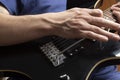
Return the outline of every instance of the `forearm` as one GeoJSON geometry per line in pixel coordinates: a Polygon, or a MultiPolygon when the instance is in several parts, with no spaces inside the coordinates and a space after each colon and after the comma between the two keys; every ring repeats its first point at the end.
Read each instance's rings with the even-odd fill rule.
{"type": "Polygon", "coordinates": [[[0,14],[0,19],[1,17],[0,22],[0,46],[15,44],[16,44],[32,40],[45,36],[50,34],[49,24],[45,23],[45,22],[42,17],[44,16],[40,15],[35,15],[19,16],[14,16],[2,14],[0,14]]]}
{"type": "Polygon", "coordinates": [[[111,33],[100,28],[104,26],[104,27],[108,28],[108,27],[118,31],[120,30],[120,24],[107,20],[102,17],[102,12],[101,10],[93,9],[88,9],[74,8],[66,11],[55,13],[50,13],[35,15],[17,16],[13,16],[4,14],[0,14],[0,45],[7,45],[16,44],[32,40],[45,36],[50,35],[54,35],[66,38],[88,38],[97,40],[102,41],[107,41],[110,39],[118,41],[120,40],[120,38],[117,34],[111,33]]]}

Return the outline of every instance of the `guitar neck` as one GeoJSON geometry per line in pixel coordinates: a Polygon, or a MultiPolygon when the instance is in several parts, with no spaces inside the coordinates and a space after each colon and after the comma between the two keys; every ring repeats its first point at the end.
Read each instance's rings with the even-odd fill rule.
{"type": "Polygon", "coordinates": [[[116,22],[115,17],[114,15],[113,17],[113,13],[112,15],[110,7],[114,4],[120,1],[120,0],[97,0],[96,5],[95,3],[94,8],[98,8],[102,10],[103,10],[104,18],[112,21],[116,22]]]}
{"type": "Polygon", "coordinates": [[[120,1],[120,0],[97,0],[94,6],[94,8],[98,8],[102,10],[103,10],[104,14],[104,18],[115,22],[117,20],[113,19],[115,18],[112,14],[110,8],[112,5],[120,1]]]}
{"type": "Polygon", "coordinates": [[[103,17],[108,20],[115,22],[116,22],[115,16],[113,16],[112,12],[111,14],[111,9],[109,8],[103,11],[103,13],[104,16],[103,17]]]}

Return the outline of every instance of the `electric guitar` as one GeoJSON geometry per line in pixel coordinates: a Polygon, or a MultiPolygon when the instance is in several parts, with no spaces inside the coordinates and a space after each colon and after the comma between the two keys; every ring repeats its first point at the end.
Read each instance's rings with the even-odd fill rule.
{"type": "MultiPolygon", "coordinates": [[[[110,65],[115,65],[120,64],[120,43],[118,42],[110,41],[106,43],[102,43],[97,41],[86,39],[66,39],[55,36],[48,36],[46,37],[40,39],[40,40],[23,44],[13,46],[1,47],[0,48],[0,78],[5,77],[9,79],[9,78],[13,78],[15,80],[88,80],[91,78],[92,74],[96,72],[96,70],[101,69],[99,68],[104,67],[110,65]]],[[[104,5],[107,5],[103,3],[105,3],[109,4],[111,2],[113,4],[117,2],[116,0],[98,0],[95,5],[94,8],[104,8],[104,18],[114,21],[116,20],[113,18],[109,8],[111,5],[110,5],[105,8],[104,5]]]]}

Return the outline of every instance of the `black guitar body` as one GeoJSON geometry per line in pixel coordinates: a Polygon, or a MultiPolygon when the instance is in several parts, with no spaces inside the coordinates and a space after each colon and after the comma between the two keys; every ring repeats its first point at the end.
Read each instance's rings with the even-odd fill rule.
{"type": "MultiPolygon", "coordinates": [[[[111,41],[104,43],[99,42],[86,39],[82,39],[78,40],[74,39],[72,40],[68,39],[64,39],[54,36],[49,36],[51,37],[46,37],[39,40],[18,45],[2,47],[0,47],[0,77],[6,77],[15,78],[12,80],[90,80],[93,74],[94,73],[99,69],[106,66],[120,64],[120,42],[111,41]]],[[[94,0],[98,2],[95,5],[97,6],[98,3],[107,3],[107,4],[111,1],[117,2],[115,1],[117,0],[94,0]]],[[[73,5],[77,3],[72,3],[73,6],[72,7],[68,1],[68,8],[75,7],[75,6],[80,7],[77,5],[73,5]]],[[[72,0],[70,0],[74,2],[76,1],[72,0]]],[[[83,2],[85,1],[83,0],[82,0],[83,2]]],[[[89,0],[90,2],[92,1],[90,0],[89,0]]]]}
{"type": "Polygon", "coordinates": [[[64,63],[56,67],[55,68],[52,64],[46,57],[40,49],[39,45],[38,45],[39,43],[34,42],[18,45],[6,47],[1,47],[0,50],[1,54],[0,59],[0,71],[2,74],[2,76],[17,77],[15,76],[22,77],[22,80],[62,80],[61,77],[66,78],[68,78],[64,80],[89,80],[91,76],[95,71],[103,66],[111,65],[120,63],[120,58],[115,57],[116,53],[117,55],[119,51],[119,43],[108,42],[108,44],[105,43],[103,48],[100,48],[99,42],[89,40],[86,40],[83,42],[86,47],[80,52],[73,55],[72,56],[66,55],[67,57],[64,62],[64,63]],[[87,44],[85,44],[86,42],[87,41],[87,44]],[[118,46],[115,45],[117,44],[118,46]],[[67,77],[64,77],[65,76],[67,77]]]}

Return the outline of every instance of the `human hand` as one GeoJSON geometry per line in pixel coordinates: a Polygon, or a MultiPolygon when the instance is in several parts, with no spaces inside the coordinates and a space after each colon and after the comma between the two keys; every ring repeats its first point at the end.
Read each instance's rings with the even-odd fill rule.
{"type": "Polygon", "coordinates": [[[120,23],[120,2],[119,2],[115,4],[111,7],[111,9],[113,14],[117,20],[118,23],[120,23]]]}
{"type": "Polygon", "coordinates": [[[120,24],[107,20],[103,18],[103,14],[101,10],[97,9],[92,9],[79,8],[75,8],[65,11],[57,13],[52,14],[54,15],[48,16],[50,17],[46,20],[52,22],[52,25],[51,23],[53,30],[54,31],[52,31],[54,35],[60,36],[66,38],[86,38],[93,39],[101,41],[108,41],[109,39],[118,40],[116,41],[120,40],[120,37],[116,34],[106,31],[103,29],[102,28],[102,27],[109,28],[116,30],[120,30],[120,24]]]}

